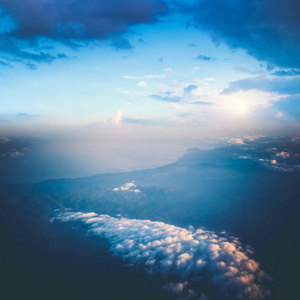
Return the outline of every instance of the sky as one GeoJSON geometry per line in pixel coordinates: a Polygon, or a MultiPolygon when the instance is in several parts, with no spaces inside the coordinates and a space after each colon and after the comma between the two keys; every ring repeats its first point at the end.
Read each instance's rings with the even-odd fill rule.
{"type": "Polygon", "coordinates": [[[0,129],[2,158],[21,159],[23,164],[29,164],[26,156],[30,151],[42,169],[65,169],[69,172],[48,172],[44,177],[92,175],[101,172],[138,169],[157,166],[175,161],[187,148],[198,147],[205,149],[215,147],[218,139],[249,136],[299,136],[300,108],[300,5],[298,0],[252,0],[197,0],[193,1],[175,0],[14,0],[0,0],[0,129]]]}

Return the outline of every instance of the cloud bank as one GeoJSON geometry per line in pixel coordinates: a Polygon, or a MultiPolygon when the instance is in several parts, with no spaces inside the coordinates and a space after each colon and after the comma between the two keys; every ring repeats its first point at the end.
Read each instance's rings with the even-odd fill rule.
{"type": "Polygon", "coordinates": [[[300,78],[296,77],[291,79],[279,78],[269,79],[264,76],[258,76],[254,77],[246,78],[230,82],[228,87],[223,90],[222,94],[229,94],[241,91],[258,90],[268,92],[275,92],[279,94],[300,94],[300,78]]]}
{"type": "Polygon", "coordinates": [[[59,57],[43,51],[41,46],[45,39],[57,41],[70,46],[77,46],[86,45],[87,42],[106,39],[111,40],[113,45],[119,48],[130,48],[131,46],[128,41],[120,36],[129,30],[130,26],[137,24],[144,24],[156,22],[158,17],[166,12],[166,5],[160,0],[147,0],[143,1],[135,0],[122,1],[118,0],[87,0],[83,1],[71,0],[17,0],[13,1],[7,0],[0,0],[0,20],[4,28],[2,29],[0,43],[0,50],[13,55],[22,59],[29,59],[39,61],[50,61],[59,57]],[[37,53],[31,52],[33,48],[37,53]]]}
{"type": "MultiPolygon", "coordinates": [[[[0,51],[14,55],[15,58],[39,61],[50,62],[54,59],[64,57],[62,53],[54,54],[49,53],[44,45],[45,39],[76,47],[86,46],[89,41],[104,40],[110,40],[113,46],[119,48],[131,48],[131,43],[121,35],[130,31],[131,26],[138,24],[148,24],[155,23],[161,16],[179,11],[191,19],[191,24],[196,27],[209,33],[212,39],[217,43],[223,42],[233,48],[245,49],[249,55],[266,62],[271,66],[275,65],[279,67],[294,69],[298,74],[300,66],[300,20],[299,16],[300,5],[298,0],[255,0],[251,1],[243,0],[196,0],[191,3],[187,1],[159,0],[129,0],[125,1],[117,0],[87,0],[83,1],[73,0],[0,0],[0,22],[2,26],[0,44],[0,51]]],[[[197,59],[210,60],[209,56],[199,55],[197,59]]],[[[194,47],[198,45],[191,42],[190,46],[194,47]]]]}
{"type": "Polygon", "coordinates": [[[231,47],[245,49],[247,53],[260,60],[266,61],[271,65],[290,68],[300,68],[300,20],[299,16],[300,10],[300,4],[298,0],[267,0],[263,1],[257,0],[196,0],[187,10],[193,18],[192,24],[199,29],[207,31],[216,43],[224,42],[231,47]]]}
{"type": "Polygon", "coordinates": [[[104,236],[110,244],[110,249],[114,255],[120,256],[127,264],[138,266],[150,275],[156,275],[162,278],[161,289],[168,291],[181,299],[215,299],[216,296],[210,297],[209,288],[218,290],[223,299],[265,299],[270,293],[263,287],[262,282],[267,276],[260,267],[259,263],[249,257],[252,252],[249,248],[244,249],[236,238],[227,238],[224,233],[221,237],[211,231],[190,227],[186,229],[166,224],[162,222],[153,222],[149,220],[142,220],[122,218],[115,218],[108,215],[99,215],[95,213],[65,212],[58,215],[55,219],[62,222],[75,221],[80,221],[90,226],[90,232],[97,236],[104,236]]]}

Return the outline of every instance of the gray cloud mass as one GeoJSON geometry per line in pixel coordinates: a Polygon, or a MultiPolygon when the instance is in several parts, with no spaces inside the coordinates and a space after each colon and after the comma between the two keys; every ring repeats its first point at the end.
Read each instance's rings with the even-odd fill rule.
{"type": "MultiPolygon", "coordinates": [[[[0,0],[0,19],[2,27],[0,41],[0,50],[4,53],[13,55],[15,59],[24,59],[42,62],[50,62],[54,59],[61,58],[60,54],[55,54],[45,51],[45,40],[55,41],[74,47],[86,46],[89,42],[99,40],[110,40],[113,47],[122,48],[130,48],[131,44],[121,35],[130,31],[131,26],[137,24],[149,24],[158,21],[159,17],[179,10],[191,19],[190,25],[209,33],[212,39],[217,43],[223,42],[232,47],[246,50],[248,54],[273,66],[300,69],[300,17],[300,5],[298,0],[267,0],[263,1],[255,0],[251,1],[243,0],[197,0],[192,2],[184,1],[145,0],[141,1],[135,0],[122,1],[118,0],[87,0],[83,1],[73,0],[0,0]]],[[[199,55],[198,59],[211,60],[209,56],[199,55]]],[[[190,43],[189,46],[196,47],[197,43],[190,43]]]]}
{"type": "Polygon", "coordinates": [[[192,24],[199,29],[207,31],[216,43],[224,42],[231,47],[245,49],[248,53],[256,58],[267,62],[272,65],[290,68],[300,68],[300,17],[300,2],[297,0],[267,0],[263,1],[257,0],[195,0],[186,10],[193,18],[192,24]]]}
{"type": "Polygon", "coordinates": [[[88,0],[84,1],[70,0],[54,0],[50,1],[40,0],[17,0],[13,1],[7,0],[0,0],[0,18],[6,26],[2,31],[0,39],[0,50],[19,58],[45,62],[49,62],[61,56],[50,54],[42,50],[42,45],[46,38],[54,41],[58,41],[67,45],[77,47],[84,46],[90,41],[107,39],[112,41],[113,46],[122,48],[131,46],[128,41],[121,37],[120,34],[126,33],[131,25],[145,23],[152,23],[156,21],[158,16],[164,14],[166,10],[166,5],[160,0],[147,0],[143,1],[133,0],[124,1],[114,0],[88,0]],[[27,50],[35,50],[35,53],[27,50]]]}

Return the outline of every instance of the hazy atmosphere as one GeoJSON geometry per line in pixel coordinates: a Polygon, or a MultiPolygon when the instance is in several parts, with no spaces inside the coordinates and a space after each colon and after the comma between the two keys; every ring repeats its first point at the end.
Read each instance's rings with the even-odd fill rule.
{"type": "MultiPolygon", "coordinates": [[[[22,287],[24,294],[32,299],[43,299],[49,290],[49,299],[72,299],[86,295],[103,299],[144,299],[181,299],[209,300],[234,299],[295,299],[298,243],[299,229],[300,131],[300,1],[294,0],[72,0],[0,0],[0,164],[1,238],[7,292],[17,286],[22,287]]],[[[20,299],[17,292],[8,297],[2,299],[20,299]]]]}
{"type": "MultiPolygon", "coordinates": [[[[88,175],[106,171],[127,170],[157,166],[175,161],[189,147],[214,148],[219,139],[252,135],[293,136],[298,134],[300,115],[299,106],[300,80],[299,5],[297,1],[188,1],[161,1],[157,0],[137,1],[63,1],[5,1],[0,1],[1,15],[0,67],[1,103],[0,121],[2,138],[1,145],[11,137],[22,137],[18,150],[13,146],[9,151],[19,152],[13,158],[24,162],[29,151],[35,151],[35,157],[41,160],[40,167],[46,176],[37,177],[27,174],[34,180],[65,176],[72,177],[88,175]],[[23,146],[27,139],[35,144],[35,149],[23,146]],[[62,161],[66,164],[64,173],[48,169],[62,169],[62,161]]],[[[10,156],[1,149],[3,157],[10,156]]]]}

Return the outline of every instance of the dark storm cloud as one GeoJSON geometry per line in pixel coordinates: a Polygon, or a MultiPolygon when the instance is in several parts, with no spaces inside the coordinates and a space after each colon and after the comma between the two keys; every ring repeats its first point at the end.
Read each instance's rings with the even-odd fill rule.
{"type": "Polygon", "coordinates": [[[198,28],[208,32],[213,40],[217,43],[223,42],[234,48],[246,49],[247,53],[260,60],[268,62],[269,64],[288,68],[300,68],[300,2],[297,0],[254,0],[250,1],[246,0],[197,0],[186,10],[192,17],[192,24],[198,28]]]}
{"type": "Polygon", "coordinates": [[[8,59],[15,62],[29,61],[33,61],[46,63],[50,63],[54,60],[60,58],[58,55],[51,54],[40,50],[38,44],[32,45],[28,46],[28,41],[23,41],[19,39],[14,38],[7,33],[0,35],[0,51],[7,55],[12,56],[12,58],[4,57],[4,59],[8,59]],[[26,47],[23,48],[24,44],[26,47]]]}
{"type": "Polygon", "coordinates": [[[6,27],[1,34],[0,46],[2,51],[23,59],[50,62],[60,56],[49,54],[40,50],[41,42],[45,39],[61,42],[70,46],[78,47],[84,45],[90,41],[107,39],[112,40],[114,46],[122,48],[130,46],[129,42],[119,38],[120,34],[127,32],[131,25],[143,23],[152,23],[156,21],[158,16],[166,12],[166,6],[162,0],[147,0],[143,1],[135,0],[122,1],[118,0],[87,0],[83,1],[73,0],[17,0],[13,1],[7,0],[0,0],[1,15],[1,19],[5,20],[6,27]],[[27,49],[35,50],[35,54],[27,49]]]}
{"type": "Polygon", "coordinates": [[[63,222],[72,221],[80,221],[90,226],[90,232],[98,236],[104,236],[111,245],[110,250],[116,255],[122,257],[126,263],[140,266],[150,275],[160,275],[166,278],[167,282],[163,283],[161,288],[186,299],[200,299],[205,291],[205,285],[211,285],[220,290],[225,299],[239,298],[244,299],[264,299],[268,293],[261,284],[266,275],[257,262],[250,258],[251,252],[244,249],[236,238],[230,239],[224,236],[220,236],[211,231],[191,228],[187,229],[178,227],[161,222],[153,222],[149,220],[142,220],[122,218],[114,218],[107,215],[98,215],[94,213],[67,212],[59,215],[56,219],[63,222]]]}
{"type": "Polygon", "coordinates": [[[291,79],[279,78],[269,79],[263,76],[256,76],[258,77],[247,78],[231,82],[230,82],[228,87],[224,89],[222,93],[227,94],[242,91],[246,91],[254,89],[267,92],[276,92],[280,94],[296,94],[300,93],[300,77],[296,77],[291,79]]]}

